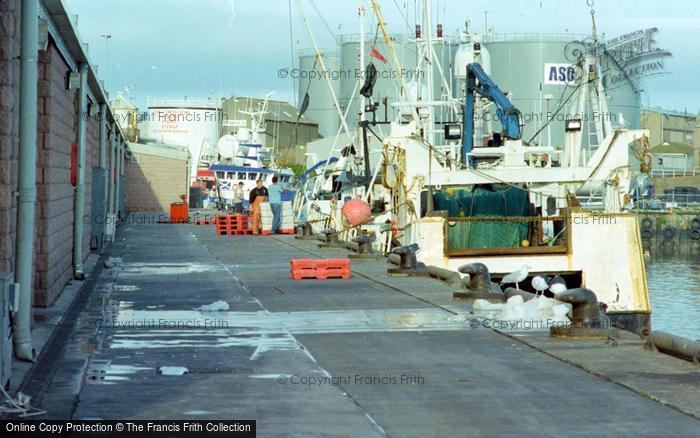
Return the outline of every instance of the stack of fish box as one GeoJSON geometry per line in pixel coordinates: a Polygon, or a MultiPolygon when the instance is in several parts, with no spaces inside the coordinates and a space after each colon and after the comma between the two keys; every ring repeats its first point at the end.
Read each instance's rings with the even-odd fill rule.
{"type": "Polygon", "coordinates": [[[283,201],[281,211],[281,224],[280,229],[278,232],[282,234],[294,234],[294,214],[291,201],[283,201]]]}
{"type": "Polygon", "coordinates": [[[271,208],[269,202],[261,203],[261,226],[263,235],[268,235],[272,234],[272,226],[273,216],[271,208]]]}
{"type": "MultiPolygon", "coordinates": [[[[294,215],[291,201],[283,201],[281,205],[281,224],[278,232],[282,234],[294,234],[294,215]]],[[[261,203],[261,220],[262,234],[268,235],[272,233],[272,227],[273,217],[272,210],[269,203],[261,203]]]]}

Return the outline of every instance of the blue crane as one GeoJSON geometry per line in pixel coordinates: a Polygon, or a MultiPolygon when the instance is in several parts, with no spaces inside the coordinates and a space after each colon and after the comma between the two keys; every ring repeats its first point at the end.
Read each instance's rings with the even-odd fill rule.
{"type": "Polygon", "coordinates": [[[496,112],[503,128],[503,134],[506,138],[517,140],[522,137],[521,124],[521,113],[484,71],[478,63],[469,63],[467,67],[467,80],[463,123],[464,127],[462,154],[462,163],[472,165],[470,155],[473,149],[474,127],[474,93],[476,92],[494,102],[497,107],[496,112]]]}

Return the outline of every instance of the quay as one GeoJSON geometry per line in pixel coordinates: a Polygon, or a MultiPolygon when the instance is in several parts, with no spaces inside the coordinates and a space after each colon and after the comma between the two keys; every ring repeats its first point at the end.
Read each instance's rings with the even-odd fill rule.
{"type": "Polygon", "coordinates": [[[288,261],[294,258],[347,257],[348,250],[318,248],[316,240],[298,240],[291,236],[216,236],[213,225],[161,224],[135,217],[119,229],[115,241],[98,262],[65,317],[54,324],[71,330],[50,340],[44,351],[62,351],[60,358],[42,354],[37,365],[27,376],[22,386],[48,418],[99,419],[235,418],[256,420],[259,434],[319,435],[329,431],[346,436],[465,436],[516,433],[545,435],[606,433],[655,435],[696,433],[700,424],[700,369],[693,363],[646,349],[640,336],[624,332],[614,340],[550,338],[547,330],[498,331],[473,323],[472,303],[451,298],[456,286],[428,277],[388,277],[386,260],[352,260],[350,280],[291,280],[288,261]],[[204,312],[193,309],[222,300],[230,306],[228,311],[204,312]],[[185,367],[186,374],[165,371],[185,367]]]}

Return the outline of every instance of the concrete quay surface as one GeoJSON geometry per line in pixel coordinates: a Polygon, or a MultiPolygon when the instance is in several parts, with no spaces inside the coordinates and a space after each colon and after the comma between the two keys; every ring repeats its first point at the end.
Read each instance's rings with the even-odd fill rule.
{"type": "Polygon", "coordinates": [[[652,436],[672,434],[696,435],[700,429],[700,367],[660,353],[643,350],[644,340],[626,333],[613,343],[602,340],[567,340],[550,338],[546,330],[498,331],[475,324],[470,303],[452,300],[454,287],[432,278],[389,277],[387,261],[352,260],[350,280],[291,280],[288,265],[291,258],[347,257],[346,249],[318,249],[317,242],[286,236],[215,236],[213,226],[165,225],[133,220],[122,227],[112,247],[113,266],[97,272],[69,337],[60,357],[41,357],[52,364],[33,380],[46,382],[33,399],[54,419],[255,419],[259,436],[491,436],[515,433],[545,436],[565,434],[586,435],[605,433],[652,436]],[[221,300],[231,307],[226,311],[203,311],[194,309],[221,300]],[[178,375],[178,367],[188,368],[186,374],[178,375]]]}

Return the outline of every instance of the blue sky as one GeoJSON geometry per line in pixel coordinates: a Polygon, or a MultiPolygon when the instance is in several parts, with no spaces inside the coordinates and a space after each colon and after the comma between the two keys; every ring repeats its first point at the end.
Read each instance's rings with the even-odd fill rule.
{"type": "MultiPolygon", "coordinates": [[[[127,86],[136,105],[145,106],[147,97],[206,97],[236,94],[260,97],[272,89],[278,93],[274,98],[292,99],[292,79],[278,79],[277,71],[292,64],[292,46],[296,49],[310,47],[295,1],[291,0],[293,37],[290,41],[289,0],[63,0],[69,13],[78,15],[78,29],[81,37],[88,45],[92,63],[100,65],[100,76],[105,79],[107,59],[104,34],[110,34],[108,90],[113,94],[127,86]]],[[[667,75],[647,79],[643,85],[646,92],[643,103],[696,113],[700,107],[698,76],[700,59],[697,54],[700,37],[700,13],[694,1],[598,0],[595,5],[598,30],[609,38],[642,28],[655,27],[660,29],[656,39],[659,46],[672,52],[674,57],[666,59],[667,75]]],[[[484,30],[484,10],[488,11],[488,25],[500,33],[555,32],[590,33],[590,14],[585,0],[433,0],[434,22],[443,22],[446,34],[455,35],[468,17],[474,30],[484,30]]],[[[302,0],[319,45],[323,48],[335,47],[333,33],[358,33],[357,0],[314,0],[324,21],[319,20],[310,0],[302,0]]],[[[407,21],[414,23],[414,0],[379,0],[391,32],[406,32],[408,28],[400,10],[407,6],[407,21]]]]}

